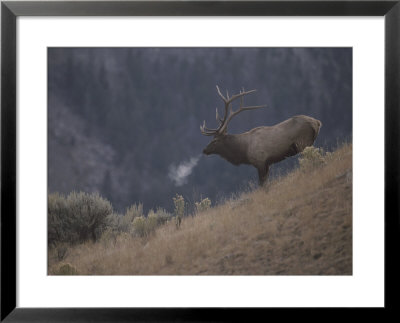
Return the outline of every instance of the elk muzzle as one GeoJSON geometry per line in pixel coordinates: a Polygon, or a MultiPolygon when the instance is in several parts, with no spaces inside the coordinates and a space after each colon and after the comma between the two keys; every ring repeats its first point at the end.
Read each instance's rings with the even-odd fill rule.
{"type": "Polygon", "coordinates": [[[212,154],[211,153],[211,152],[208,146],[207,147],[203,149],[203,154],[208,155],[212,154]]]}
{"type": "Polygon", "coordinates": [[[218,145],[218,140],[219,139],[215,138],[203,149],[203,154],[208,155],[215,153],[216,148],[218,145]]]}

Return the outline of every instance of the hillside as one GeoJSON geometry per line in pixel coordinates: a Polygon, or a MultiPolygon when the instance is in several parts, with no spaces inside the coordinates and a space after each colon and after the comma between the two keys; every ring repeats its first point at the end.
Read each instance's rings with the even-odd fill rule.
{"type": "Polygon", "coordinates": [[[159,227],[154,234],[146,238],[134,237],[128,234],[121,234],[113,240],[101,240],[95,243],[85,243],[69,249],[64,259],[60,262],[56,261],[54,255],[49,254],[49,274],[54,274],[65,263],[77,270],[78,274],[91,275],[352,275],[352,145],[344,145],[326,158],[323,166],[304,169],[299,168],[269,183],[268,187],[249,191],[194,216],[184,218],[178,229],[172,221],[159,227]]]}

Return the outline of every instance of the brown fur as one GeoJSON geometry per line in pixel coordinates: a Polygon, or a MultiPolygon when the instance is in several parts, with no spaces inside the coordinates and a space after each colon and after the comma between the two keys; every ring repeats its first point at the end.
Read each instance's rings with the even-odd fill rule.
{"type": "Polygon", "coordinates": [[[270,165],[279,162],[286,158],[297,154],[303,151],[305,147],[313,145],[316,138],[322,125],[320,121],[308,116],[301,115],[293,117],[273,126],[268,126],[258,127],[244,133],[231,135],[225,133],[221,134],[217,134],[204,150],[203,153],[207,155],[213,154],[217,154],[228,161],[235,165],[244,164],[250,164],[257,168],[258,172],[260,185],[263,185],[267,179],[270,165]]]}

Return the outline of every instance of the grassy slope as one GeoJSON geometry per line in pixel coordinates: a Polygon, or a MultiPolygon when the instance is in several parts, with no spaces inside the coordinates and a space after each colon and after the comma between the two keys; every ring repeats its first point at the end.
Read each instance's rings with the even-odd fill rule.
{"type": "MultiPolygon", "coordinates": [[[[291,275],[304,274],[308,275],[329,274],[352,275],[352,145],[345,145],[334,153],[332,158],[324,167],[305,173],[297,170],[269,184],[267,190],[261,189],[243,194],[238,198],[193,217],[184,218],[180,229],[176,229],[174,223],[169,223],[159,228],[154,235],[147,239],[135,238],[128,235],[119,236],[115,242],[107,241],[85,244],[70,249],[64,261],[76,267],[80,274],[99,275],[154,275],[279,275],[291,275]]],[[[50,275],[59,264],[54,262],[49,257],[50,275]]]]}

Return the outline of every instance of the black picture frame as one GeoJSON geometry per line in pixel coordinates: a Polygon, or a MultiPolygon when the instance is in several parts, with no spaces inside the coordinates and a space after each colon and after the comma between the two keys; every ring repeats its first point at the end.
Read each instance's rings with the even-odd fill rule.
{"type": "MultiPolygon", "coordinates": [[[[85,1],[44,1],[2,1],[1,6],[1,321],[10,322],[84,322],[88,321],[105,322],[152,321],[156,322],[175,321],[252,321],[265,315],[266,310],[276,311],[283,315],[296,309],[282,309],[174,308],[133,308],[129,309],[115,308],[16,308],[17,290],[16,292],[16,184],[16,132],[16,40],[17,35],[16,20],[18,16],[384,16],[385,22],[385,259],[385,305],[383,309],[368,310],[367,314],[370,319],[374,314],[382,320],[382,315],[397,310],[396,295],[398,293],[399,281],[396,264],[399,253],[399,171],[400,63],[400,1],[271,1],[85,1]]],[[[312,315],[307,309],[297,309],[300,314],[310,319],[312,315]]],[[[335,318],[337,309],[325,309],[330,318],[335,318]]]]}

